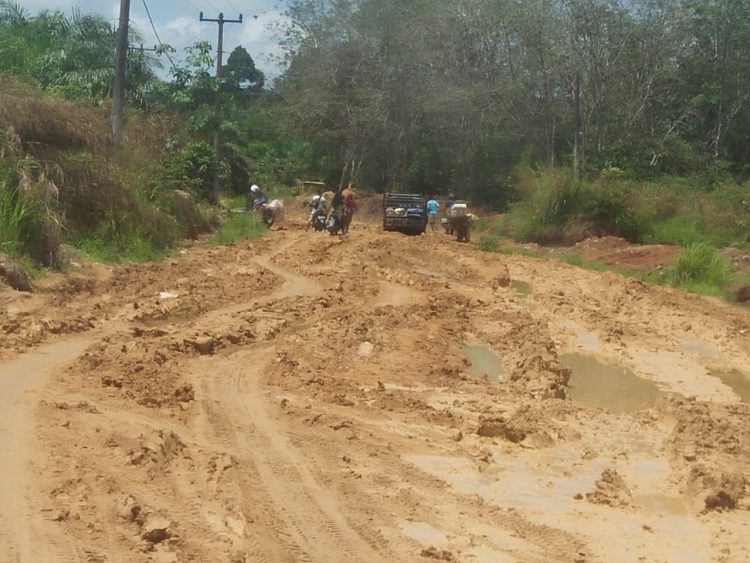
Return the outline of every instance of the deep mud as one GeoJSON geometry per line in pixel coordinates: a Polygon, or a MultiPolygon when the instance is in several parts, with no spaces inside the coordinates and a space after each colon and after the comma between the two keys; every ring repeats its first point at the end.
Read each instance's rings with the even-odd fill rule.
{"type": "Polygon", "coordinates": [[[712,372],[750,374],[750,311],[719,302],[555,262],[482,253],[442,235],[407,237],[357,223],[345,238],[303,232],[295,219],[262,242],[208,250],[197,245],[162,263],[93,269],[49,282],[30,295],[0,289],[0,399],[4,414],[0,429],[3,481],[0,485],[0,561],[613,561],[743,560],[750,557],[750,407],[712,372]],[[571,371],[559,359],[569,353],[589,355],[608,365],[620,365],[658,386],[660,393],[632,412],[611,412],[571,400],[567,386],[571,371]],[[502,359],[502,374],[496,383],[472,373],[463,346],[478,341],[502,359]]]}

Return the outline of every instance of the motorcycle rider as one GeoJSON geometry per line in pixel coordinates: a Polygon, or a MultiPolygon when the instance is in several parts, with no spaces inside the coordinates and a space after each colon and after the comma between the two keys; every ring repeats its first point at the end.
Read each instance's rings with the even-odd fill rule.
{"type": "Polygon", "coordinates": [[[268,202],[268,198],[263,191],[257,184],[253,184],[250,189],[248,195],[246,208],[249,210],[255,209],[259,206],[268,202]]]}
{"type": "Polygon", "coordinates": [[[317,215],[321,213],[325,213],[325,206],[326,202],[322,192],[322,190],[318,189],[315,195],[311,199],[309,203],[310,211],[309,218],[305,228],[305,232],[309,229],[310,225],[312,225],[317,215]]]}
{"type": "Polygon", "coordinates": [[[331,208],[326,218],[326,226],[330,229],[334,225],[334,221],[342,222],[344,207],[344,198],[343,191],[340,187],[334,194],[331,203],[331,208]]]}

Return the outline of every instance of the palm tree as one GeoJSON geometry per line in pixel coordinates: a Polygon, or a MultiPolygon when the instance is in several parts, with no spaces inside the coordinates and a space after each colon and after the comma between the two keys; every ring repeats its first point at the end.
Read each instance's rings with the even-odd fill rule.
{"type": "MultiPolygon", "coordinates": [[[[58,91],[69,97],[102,101],[110,97],[114,74],[114,52],[116,41],[116,31],[104,17],[93,14],[86,14],[76,7],[69,16],[58,10],[46,10],[32,16],[16,2],[8,0],[0,0],[0,73],[34,79],[44,88],[58,91]]],[[[157,79],[152,68],[158,66],[158,60],[134,48],[128,58],[128,73],[127,94],[133,104],[140,105],[144,103],[144,92],[148,84],[157,79]]],[[[130,32],[131,47],[142,39],[136,29],[130,32]]]]}

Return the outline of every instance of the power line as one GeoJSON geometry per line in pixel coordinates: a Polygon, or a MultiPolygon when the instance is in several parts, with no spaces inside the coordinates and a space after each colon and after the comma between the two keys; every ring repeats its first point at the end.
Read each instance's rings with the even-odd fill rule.
{"type": "Polygon", "coordinates": [[[196,32],[192,33],[187,39],[185,39],[175,46],[175,49],[179,51],[191,43],[202,35],[205,30],[201,29],[196,32]]]}
{"type": "Polygon", "coordinates": [[[220,10],[209,0],[204,0],[213,10],[219,12],[222,10],[220,10]]]}
{"type": "Polygon", "coordinates": [[[187,3],[193,8],[197,11],[200,11],[200,9],[196,6],[190,0],[186,0],[187,3]]]}
{"type": "MultiPolygon", "coordinates": [[[[143,4],[147,14],[150,24],[155,35],[159,46],[164,45],[160,38],[157,31],[151,16],[146,0],[143,0],[143,4]]],[[[174,68],[176,65],[171,57],[167,51],[164,51],[164,53],[174,68]]]]}
{"type": "Polygon", "coordinates": [[[230,1],[232,0],[226,0],[226,1],[233,10],[238,13],[240,12],[240,10],[234,6],[234,4],[230,1]]]}

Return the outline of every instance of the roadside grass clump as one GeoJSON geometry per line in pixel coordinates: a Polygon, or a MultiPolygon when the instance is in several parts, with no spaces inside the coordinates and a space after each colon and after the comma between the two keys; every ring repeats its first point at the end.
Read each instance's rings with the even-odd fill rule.
{"type": "Polygon", "coordinates": [[[574,254],[568,254],[564,256],[563,261],[564,262],[570,265],[587,269],[600,272],[609,271],[616,271],[616,269],[601,261],[590,261],[584,260],[581,256],[574,254]]]}
{"type": "Polygon", "coordinates": [[[139,262],[157,260],[168,255],[178,236],[178,229],[175,219],[162,213],[156,208],[143,205],[133,214],[126,210],[108,209],[94,229],[72,234],[70,238],[75,246],[94,260],[116,263],[123,261],[134,261],[139,262]]]}
{"type": "Polygon", "coordinates": [[[500,248],[500,241],[496,238],[489,236],[482,236],[479,241],[478,246],[479,250],[486,252],[499,252],[500,248]]]}
{"type": "Polygon", "coordinates": [[[23,249],[23,226],[34,213],[34,203],[19,195],[17,190],[10,188],[5,185],[0,185],[0,251],[15,255],[19,254],[23,249]]]}
{"type": "Polygon", "coordinates": [[[618,169],[606,168],[598,177],[576,181],[569,172],[557,169],[534,169],[527,166],[515,169],[514,177],[521,200],[511,206],[509,213],[503,219],[504,234],[518,241],[552,245],[573,243],[591,236],[619,236],[631,242],[679,244],[685,246],[702,242],[716,247],[749,245],[750,241],[750,182],[739,184],[730,180],[709,183],[700,177],[690,178],[667,177],[645,181],[631,180],[618,169]]]}
{"type": "Polygon", "coordinates": [[[0,157],[0,250],[19,258],[25,254],[41,267],[57,266],[59,258],[59,245],[61,241],[61,226],[54,208],[52,197],[56,188],[43,174],[35,170],[36,164],[32,159],[26,159],[16,162],[0,157]]]}
{"type": "Polygon", "coordinates": [[[682,289],[697,293],[719,297],[727,297],[727,287],[731,279],[729,266],[715,249],[704,243],[696,243],[689,246],[680,253],[668,273],[668,279],[671,284],[682,289]]]}
{"type": "Polygon", "coordinates": [[[645,217],[638,211],[633,193],[629,188],[618,181],[611,181],[603,185],[584,184],[581,193],[583,204],[581,218],[591,222],[598,233],[619,236],[631,242],[641,242],[649,228],[645,217]]]}
{"type": "Polygon", "coordinates": [[[472,226],[472,231],[494,238],[506,238],[511,236],[512,230],[512,226],[510,223],[512,216],[508,214],[491,216],[483,216],[476,219],[472,226]]]}
{"type": "Polygon", "coordinates": [[[670,177],[636,186],[634,194],[643,215],[647,217],[650,227],[643,242],[677,244],[684,246],[702,243],[717,247],[736,245],[741,246],[750,242],[750,182],[739,184],[727,181],[722,183],[709,185],[695,179],[674,178],[670,177]]]}
{"type": "Polygon", "coordinates": [[[209,240],[209,245],[229,245],[241,240],[259,238],[263,236],[268,232],[268,228],[256,214],[245,212],[240,212],[236,213],[232,213],[226,222],[216,230],[209,240]]]}
{"type": "Polygon", "coordinates": [[[504,222],[505,231],[519,241],[552,245],[576,242],[590,236],[615,235],[636,243],[640,241],[648,227],[643,216],[639,212],[626,181],[608,170],[602,173],[602,177],[594,181],[575,180],[568,170],[550,169],[532,170],[526,167],[517,170],[515,174],[519,185],[518,191],[522,198],[520,202],[511,205],[510,212],[504,222]]]}
{"type": "Polygon", "coordinates": [[[496,253],[506,255],[520,255],[535,258],[541,257],[542,255],[539,251],[521,246],[503,245],[500,239],[489,236],[483,236],[477,245],[478,249],[484,252],[496,253]]]}
{"type": "Polygon", "coordinates": [[[542,244],[557,244],[565,241],[565,228],[571,219],[577,215],[582,206],[581,195],[581,184],[574,181],[566,171],[555,169],[549,169],[537,172],[526,169],[518,173],[522,181],[519,191],[525,199],[511,206],[511,214],[516,216],[513,232],[515,239],[524,242],[536,242],[542,244]]]}
{"type": "Polygon", "coordinates": [[[169,118],[151,114],[132,115],[126,128],[122,148],[111,146],[108,115],[106,111],[45,95],[33,88],[0,79],[0,185],[6,198],[2,208],[3,247],[13,247],[16,254],[25,254],[42,266],[61,267],[58,249],[63,241],[76,246],[93,258],[108,261],[153,259],[165,255],[180,237],[196,238],[217,223],[195,198],[179,190],[180,184],[153,181],[162,163],[167,139],[175,127],[169,118]]]}

